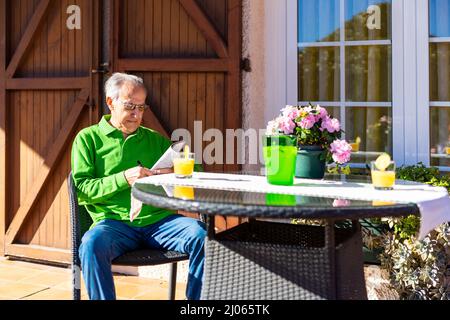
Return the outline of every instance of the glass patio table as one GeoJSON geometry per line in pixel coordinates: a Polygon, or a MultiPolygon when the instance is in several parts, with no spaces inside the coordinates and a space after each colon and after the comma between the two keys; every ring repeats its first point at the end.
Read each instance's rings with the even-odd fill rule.
{"type": "MultiPolygon", "coordinates": [[[[412,203],[382,203],[378,202],[292,195],[220,190],[203,188],[181,187],[185,192],[172,192],[168,186],[136,182],[132,189],[132,196],[146,204],[162,208],[192,212],[206,215],[207,237],[205,244],[205,263],[204,280],[201,299],[228,300],[246,299],[251,300],[293,299],[367,299],[365,283],[360,219],[365,218],[398,217],[419,213],[418,207],[412,203]],[[214,215],[239,217],[246,218],[244,223],[225,231],[216,233],[214,225],[214,215]],[[324,223],[316,225],[285,223],[295,219],[320,220],[324,223]]],[[[369,177],[360,176],[326,175],[325,180],[371,183],[369,177]]],[[[246,178],[244,174],[239,174],[237,178],[246,178]]]]}

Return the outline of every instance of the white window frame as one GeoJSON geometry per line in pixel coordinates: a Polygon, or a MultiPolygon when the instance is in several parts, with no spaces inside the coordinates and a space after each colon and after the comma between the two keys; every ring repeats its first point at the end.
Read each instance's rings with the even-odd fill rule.
{"type": "Polygon", "coordinates": [[[416,0],[416,12],[414,12],[415,16],[416,35],[417,41],[416,45],[417,55],[416,65],[417,71],[416,83],[417,97],[417,127],[417,131],[415,132],[417,139],[417,162],[422,162],[429,167],[430,163],[430,102],[429,98],[430,94],[429,89],[430,85],[429,64],[429,11],[428,0],[416,0]]]}
{"type": "MultiPolygon", "coordinates": [[[[429,37],[429,26],[428,1],[419,0],[422,2],[419,4],[423,7],[419,8],[427,12],[427,16],[422,18],[426,19],[427,31],[428,32],[421,34],[421,40],[426,46],[426,53],[425,51],[427,61],[429,61],[429,43],[450,43],[450,37],[446,37],[432,38],[429,37]]],[[[426,113],[429,117],[432,107],[441,107],[450,108],[450,101],[430,101],[429,91],[427,96],[423,97],[422,103],[423,103],[422,113],[426,113]]],[[[424,145],[421,150],[424,154],[424,156],[427,156],[430,160],[432,156],[430,153],[430,138],[425,141],[421,141],[424,145]]],[[[430,80],[429,76],[429,63],[427,63],[427,69],[423,71],[426,72],[427,89],[429,89],[429,84],[430,80]]],[[[442,171],[450,171],[450,167],[437,166],[442,171]]],[[[429,121],[427,121],[428,127],[422,129],[426,130],[426,129],[430,132],[429,121]]],[[[422,85],[425,85],[424,81],[426,80],[422,79],[423,82],[422,85]]]]}
{"type": "MultiPolygon", "coordinates": [[[[392,103],[388,103],[384,106],[392,106],[393,126],[393,157],[398,165],[410,165],[422,162],[426,165],[430,165],[430,129],[429,120],[430,106],[437,104],[429,101],[429,33],[428,0],[392,0],[392,103]]],[[[265,0],[267,25],[266,32],[266,86],[267,109],[265,113],[271,116],[277,115],[282,104],[297,104],[298,91],[297,20],[297,0],[265,0]],[[271,87],[273,83],[286,84],[286,90],[271,87]],[[276,50],[277,55],[270,54],[271,50],[276,50]],[[277,67],[272,61],[277,58],[277,67]],[[285,53],[284,57],[279,55],[285,53]]],[[[341,72],[341,99],[345,99],[345,83],[342,79],[345,74],[341,72]]],[[[379,103],[365,103],[367,107],[384,105],[379,103]]],[[[345,122],[344,112],[346,108],[341,108],[341,121],[345,122]]],[[[357,41],[355,45],[369,44],[365,41],[357,41]]],[[[442,171],[450,171],[450,167],[442,167],[442,171]]],[[[341,21],[344,13],[341,0],[341,21]]],[[[333,106],[333,103],[326,103],[316,101],[325,105],[333,106]]],[[[356,164],[352,167],[362,167],[366,164],[356,164]]],[[[341,106],[341,101],[335,104],[335,106],[341,106]]],[[[352,104],[344,101],[347,107],[352,104]]],[[[345,61],[341,61],[340,65],[345,65],[345,61]]],[[[370,41],[371,45],[378,41],[370,41]]],[[[386,44],[384,40],[379,44],[386,44]]],[[[344,56],[341,51],[341,60],[344,56]]]]}

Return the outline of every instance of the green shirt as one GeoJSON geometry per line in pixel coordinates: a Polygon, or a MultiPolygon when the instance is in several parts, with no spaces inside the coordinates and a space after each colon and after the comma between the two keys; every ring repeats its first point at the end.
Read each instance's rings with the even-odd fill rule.
{"type": "Polygon", "coordinates": [[[131,189],[124,175],[124,171],[137,166],[139,160],[146,168],[151,168],[167,149],[171,146],[171,141],[155,131],[141,126],[136,132],[124,139],[122,132],[112,126],[108,122],[111,116],[107,115],[102,118],[99,124],[86,128],[79,132],[74,141],[72,149],[72,174],[78,194],[79,205],[84,205],[94,221],[94,225],[103,220],[108,219],[120,220],[129,225],[143,227],[154,223],[174,213],[175,212],[144,205],[138,216],[131,223],[129,215],[131,203],[131,189]]]}

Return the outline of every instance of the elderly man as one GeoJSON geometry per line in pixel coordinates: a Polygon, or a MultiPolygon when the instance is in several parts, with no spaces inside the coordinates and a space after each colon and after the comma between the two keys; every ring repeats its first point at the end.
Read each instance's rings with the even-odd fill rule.
{"type": "Polygon", "coordinates": [[[205,227],[203,223],[195,219],[182,216],[170,211],[144,205],[138,217],[130,223],[130,188],[136,179],[157,174],[170,173],[171,169],[164,169],[154,172],[148,169],[155,163],[171,144],[171,141],[154,131],[140,125],[146,108],[146,91],[142,79],[132,75],[116,73],[105,83],[106,102],[112,114],[104,116],[98,124],[82,130],[75,139],[72,151],[72,167],[73,177],[78,193],[80,205],[84,205],[95,223],[83,237],[80,252],[83,276],[90,299],[115,299],[115,291],[110,261],[126,252],[144,246],[177,251],[190,254],[188,282],[185,296],[189,299],[199,299],[203,272],[205,227]],[[143,166],[136,165],[139,161],[143,166]]]}

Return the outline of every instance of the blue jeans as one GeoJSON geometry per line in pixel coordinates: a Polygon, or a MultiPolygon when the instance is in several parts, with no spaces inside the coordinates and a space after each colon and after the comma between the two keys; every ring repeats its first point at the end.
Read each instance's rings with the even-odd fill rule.
{"type": "Polygon", "coordinates": [[[112,300],[116,298],[111,264],[112,260],[128,251],[147,246],[153,248],[171,250],[189,254],[189,270],[186,297],[190,300],[198,300],[200,297],[204,263],[204,241],[206,234],[205,225],[200,221],[180,215],[174,214],[154,224],[144,227],[135,227],[129,226],[122,222],[113,220],[105,220],[100,222],[83,236],[79,251],[83,276],[90,300],[112,300]]]}

